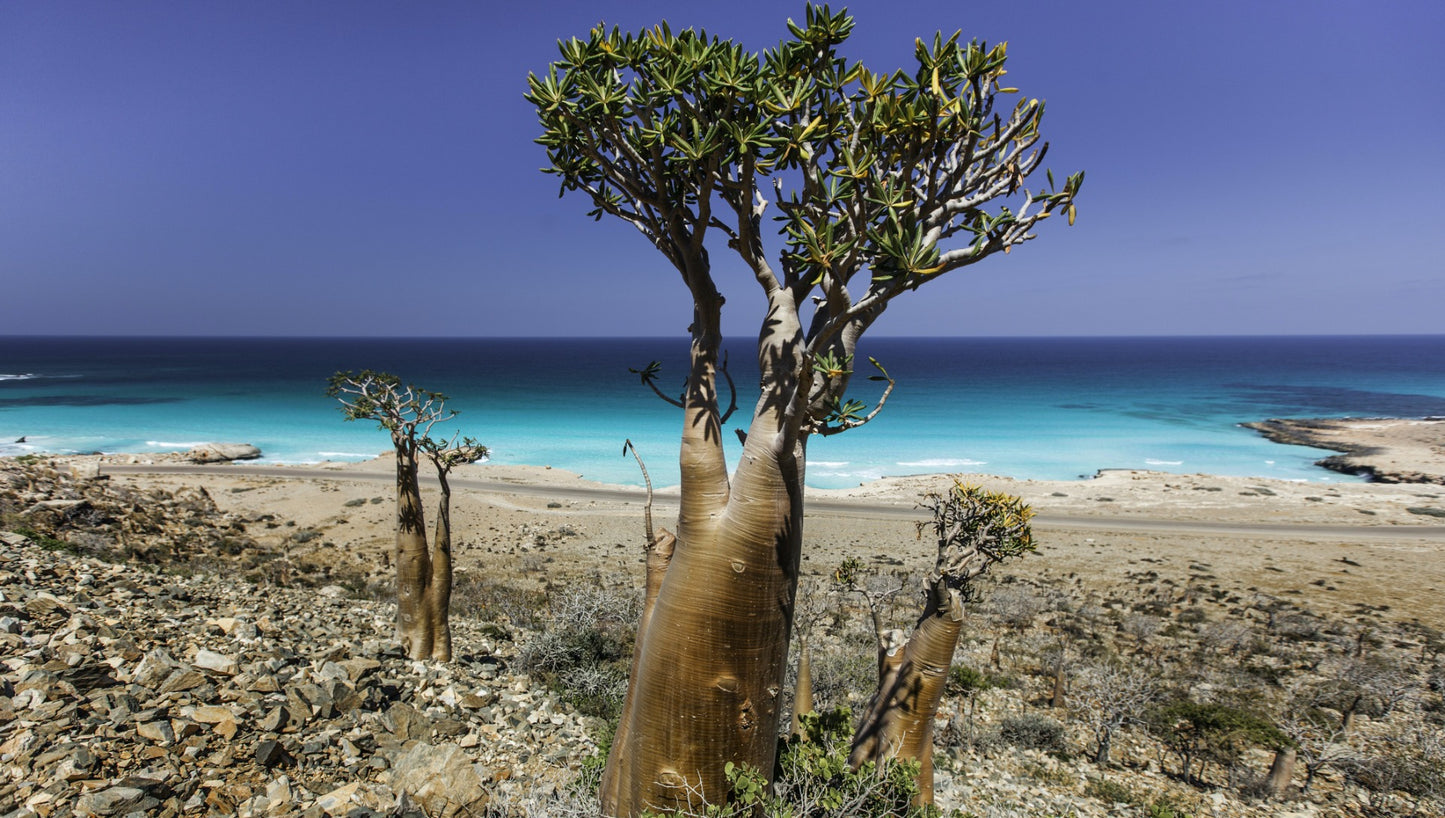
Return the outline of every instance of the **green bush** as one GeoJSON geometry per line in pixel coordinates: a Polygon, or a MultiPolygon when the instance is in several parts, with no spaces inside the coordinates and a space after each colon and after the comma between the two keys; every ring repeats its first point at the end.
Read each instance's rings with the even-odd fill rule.
{"type": "Polygon", "coordinates": [[[968,695],[992,689],[1015,689],[1019,686],[1017,679],[1007,675],[985,671],[980,671],[971,667],[955,664],[950,668],[946,683],[945,692],[952,696],[968,695]]]}
{"type": "Polygon", "coordinates": [[[1198,624],[1206,621],[1207,617],[1205,611],[1200,608],[1189,608],[1180,611],[1176,618],[1179,623],[1186,624],[1198,624]]]}
{"type": "Polygon", "coordinates": [[[42,549],[52,551],[60,551],[70,553],[75,553],[79,550],[71,546],[67,541],[51,536],[27,526],[19,526],[11,529],[13,533],[18,534],[28,539],[42,549]]]}
{"type": "Polygon", "coordinates": [[[519,668],[536,675],[551,689],[582,713],[612,722],[619,717],[626,690],[629,665],[639,614],[635,595],[628,591],[583,586],[567,590],[552,601],[552,610],[544,631],[521,645],[519,668]]]}
{"type": "Polygon", "coordinates": [[[1125,785],[1102,778],[1088,780],[1084,791],[1087,796],[1109,803],[1138,804],[1138,796],[1125,785]]]}
{"type": "Polygon", "coordinates": [[[755,808],[766,818],[842,818],[849,816],[928,818],[939,815],[937,808],[913,806],[917,791],[917,762],[890,762],[879,767],[867,762],[855,771],[848,764],[853,718],[847,707],[802,716],[803,736],[782,743],[778,757],[773,794],[769,795],[755,771],[729,767],[734,802],[730,809],[713,813],[719,816],[750,815],[755,808]],[[810,801],[815,808],[804,813],[799,808],[810,801]]]}
{"type": "Polygon", "coordinates": [[[1145,810],[1145,818],[1190,818],[1190,814],[1179,803],[1169,796],[1163,796],[1148,804],[1145,810]]]}
{"type": "Polygon", "coordinates": [[[1000,723],[998,730],[1000,739],[1009,744],[1020,748],[1037,750],[1062,755],[1066,753],[1066,745],[1063,725],[1054,719],[1035,713],[1027,713],[1022,715],[1005,717],[1000,723]]]}
{"type": "Polygon", "coordinates": [[[1186,698],[1178,698],[1153,709],[1146,717],[1146,726],[1180,762],[1180,775],[1187,781],[1203,781],[1206,767],[1210,762],[1223,766],[1229,766],[1237,762],[1244,750],[1252,746],[1278,747],[1287,743],[1286,737],[1266,718],[1246,710],[1215,702],[1202,703],[1186,698]],[[1195,761],[1199,764],[1197,778],[1194,772],[1195,761]]]}

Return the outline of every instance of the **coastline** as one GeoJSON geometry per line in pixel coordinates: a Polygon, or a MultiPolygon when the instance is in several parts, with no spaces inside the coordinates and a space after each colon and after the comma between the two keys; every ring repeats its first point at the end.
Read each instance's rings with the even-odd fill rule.
{"type": "MultiPolygon", "coordinates": [[[[1321,483],[1106,469],[1088,481],[1032,481],[978,474],[889,477],[849,489],[809,489],[803,573],[823,582],[843,559],[854,558],[880,571],[926,571],[932,561],[926,544],[917,540],[915,503],[928,491],[940,491],[956,479],[1019,495],[1036,508],[1039,551],[1008,572],[1036,582],[1064,582],[1115,591],[1139,588],[1141,571],[1183,590],[1204,583],[1242,597],[1293,597],[1336,613],[1377,606],[1388,619],[1445,619],[1445,490],[1431,484],[1337,482],[1321,483]]],[[[455,471],[453,511],[458,571],[510,576],[542,586],[586,576],[641,576],[643,490],[590,481],[570,472],[546,467],[476,464],[455,471]]],[[[138,487],[202,488],[259,541],[292,546],[297,532],[314,532],[306,547],[384,583],[393,534],[390,458],[309,466],[189,466],[132,455],[55,457],[56,464],[138,487]]],[[[654,496],[654,515],[659,525],[671,527],[678,492],[674,486],[654,496]]]]}
{"type": "MultiPolygon", "coordinates": [[[[1445,419],[1374,418],[1273,419],[1241,424],[1273,442],[1343,452],[1319,461],[1320,466],[1337,472],[1368,477],[1368,481],[1309,482],[1275,478],[1176,473],[1143,469],[1098,469],[1093,477],[1070,480],[1023,479],[985,473],[943,471],[877,478],[846,488],[806,488],[810,509],[855,506],[911,508],[926,492],[943,490],[955,479],[1018,495],[1046,519],[1053,517],[1118,519],[1154,516],[1161,520],[1227,523],[1261,522],[1261,512],[1286,523],[1347,526],[1417,525],[1433,516],[1409,509],[1429,505],[1428,487],[1445,484],[1445,419]],[[1388,486],[1419,486],[1421,491],[1391,491],[1388,486]],[[1298,506],[1305,511],[1285,515],[1280,506],[1298,506]]],[[[369,460],[299,464],[241,465],[261,452],[244,444],[207,444],[187,452],[50,455],[46,457],[89,475],[102,471],[144,473],[152,465],[168,469],[200,464],[230,463],[215,473],[266,477],[344,475],[388,482],[392,473],[392,454],[386,451],[369,460]],[[209,456],[219,450],[242,452],[231,457],[209,456]]],[[[562,468],[484,462],[459,467],[452,478],[456,486],[489,489],[495,494],[512,485],[518,494],[575,494],[574,500],[608,499],[626,504],[643,502],[644,492],[640,486],[596,481],[562,468]]],[[[656,489],[655,503],[676,503],[677,485],[656,489]]]]}
{"type": "MultiPolygon", "coordinates": [[[[887,475],[967,470],[1037,479],[1074,480],[1106,467],[1327,481],[1343,479],[1313,464],[1330,452],[1275,444],[1238,424],[1271,417],[1445,416],[1437,363],[1445,354],[1445,336],[1425,338],[883,339],[868,353],[885,362],[901,387],[866,433],[827,438],[809,446],[809,483],[839,489],[887,475]]],[[[336,371],[382,365],[452,397],[461,429],[493,447],[495,463],[552,465],[608,482],[637,484],[636,465],[620,451],[629,438],[648,461],[656,485],[677,484],[674,412],[626,374],[641,361],[660,359],[675,373],[687,345],[676,339],[606,339],[581,345],[556,339],[339,340],[335,339],[210,339],[179,345],[164,340],[100,339],[7,344],[0,338],[1,370],[25,375],[0,384],[0,454],[60,452],[160,452],[204,441],[243,441],[261,447],[265,463],[368,459],[387,445],[374,426],[344,423],[321,392],[326,376],[336,371]],[[577,395],[589,396],[585,418],[578,414],[577,395]]],[[[746,385],[752,355],[742,338],[732,356],[735,380],[746,385]]]]}
{"type": "Polygon", "coordinates": [[[1366,476],[1373,482],[1445,484],[1445,418],[1349,418],[1273,419],[1241,425],[1259,432],[1270,441],[1283,444],[1300,445],[1341,452],[1317,461],[1316,465],[1341,473],[1366,476]]]}

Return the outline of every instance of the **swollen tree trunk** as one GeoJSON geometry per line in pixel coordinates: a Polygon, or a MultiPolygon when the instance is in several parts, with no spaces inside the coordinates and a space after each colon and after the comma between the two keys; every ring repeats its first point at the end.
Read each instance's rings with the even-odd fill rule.
{"type": "Polygon", "coordinates": [[[783,416],[798,367],[796,321],[771,324],[759,343],[762,391],[734,478],[729,485],[715,393],[721,297],[693,289],[696,309],[680,458],[682,484],[676,542],[639,634],[630,689],[602,782],[601,803],[604,815],[629,816],[724,802],[728,793],[724,770],[727,763],[771,773],[775,755],[801,541],[804,436],[788,433],[783,416]]]}
{"type": "Polygon", "coordinates": [[[1271,797],[1278,799],[1284,797],[1288,790],[1295,769],[1297,750],[1293,747],[1286,747],[1277,750],[1273,759],[1266,783],[1266,788],[1271,797]]]}
{"type": "Polygon", "coordinates": [[[450,661],[451,645],[448,614],[452,579],[452,566],[450,548],[450,490],[442,474],[443,491],[437,520],[435,549],[429,547],[419,484],[416,446],[405,441],[396,445],[397,475],[397,515],[395,560],[396,568],[397,638],[409,658],[420,660],[430,659],[450,661]]]}
{"type": "Polygon", "coordinates": [[[397,623],[397,638],[409,657],[416,659],[430,658],[435,637],[427,626],[429,617],[425,603],[426,589],[430,581],[432,568],[417,470],[417,453],[414,443],[399,439],[396,446],[397,517],[395,546],[397,623]]]}
{"type": "Polygon", "coordinates": [[[1341,719],[1340,733],[1343,735],[1350,733],[1353,727],[1358,712],[1363,699],[1363,694],[1356,694],[1352,700],[1351,703],[1345,711],[1341,719]]]}
{"type": "Polygon", "coordinates": [[[1093,757],[1093,763],[1102,767],[1107,767],[1110,762],[1110,758],[1112,743],[1112,735],[1113,731],[1112,727],[1107,726],[1099,733],[1097,747],[1093,757]]]}
{"type": "Polygon", "coordinates": [[[1034,550],[1029,521],[1034,512],[1018,498],[957,482],[947,493],[928,493],[921,504],[933,511],[933,520],[918,529],[932,528],[937,537],[938,557],[927,587],[926,606],[908,641],[895,646],[902,633],[883,631],[876,606],[872,606],[879,643],[879,684],[855,734],[849,762],[855,769],[866,762],[883,763],[891,759],[914,760],[919,764],[917,805],[931,804],[933,796],[932,737],[933,725],[962,627],[964,599],[971,582],[997,562],[1034,550]]]}
{"type": "Polygon", "coordinates": [[[866,710],[855,735],[849,761],[855,768],[865,762],[883,763],[891,759],[915,760],[919,765],[917,804],[931,804],[933,799],[933,776],[932,753],[933,725],[961,630],[963,611],[960,596],[941,577],[931,584],[924,611],[907,642],[894,646],[880,645],[880,677],[878,687],[866,710]]]}
{"type": "Polygon", "coordinates": [[[790,736],[794,737],[805,736],[802,726],[802,716],[814,712],[810,655],[806,637],[800,639],[798,668],[794,696],[790,729],[790,736]]]}
{"type": "Polygon", "coordinates": [[[441,490],[432,553],[432,567],[429,582],[423,593],[423,603],[427,618],[427,626],[433,636],[431,659],[446,662],[452,659],[452,650],[449,620],[449,612],[453,575],[450,532],[450,510],[451,492],[445,469],[438,467],[438,474],[441,490]]]}
{"type": "MultiPolygon", "coordinates": [[[[645,530],[645,562],[644,599],[634,643],[634,649],[629,672],[629,679],[636,678],[641,660],[644,637],[650,625],[653,610],[676,545],[676,536],[665,529],[655,533],[652,517],[652,485],[645,466],[634,448],[634,454],[641,469],[647,488],[647,500],[644,508],[645,530]]],[[[628,719],[623,718],[614,732],[613,745],[630,744],[631,725],[628,719]]],[[[629,684],[623,703],[623,714],[630,712],[634,706],[634,686],[629,684]]],[[[614,774],[609,764],[606,775],[610,777],[614,774]]],[[[609,785],[615,788],[618,784],[614,781],[609,785]]]]}

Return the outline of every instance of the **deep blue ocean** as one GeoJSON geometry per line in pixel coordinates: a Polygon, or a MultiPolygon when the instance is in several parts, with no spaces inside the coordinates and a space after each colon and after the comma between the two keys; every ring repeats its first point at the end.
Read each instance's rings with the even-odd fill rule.
{"type": "MultiPolygon", "coordinates": [[[[34,452],[157,452],[214,440],[259,445],[267,462],[296,463],[367,458],[389,448],[388,435],[369,424],[343,422],[336,404],[324,395],[325,379],[336,370],[381,369],[450,397],[458,428],[492,447],[492,463],[549,465],[607,482],[641,483],[634,463],[621,452],[626,437],[637,443],[658,485],[675,484],[680,412],[651,395],[628,370],[661,359],[663,386],[680,392],[687,339],[266,339],[0,337],[0,455],[34,452]]],[[[1407,337],[1351,337],[1000,339],[871,339],[859,350],[860,376],[872,373],[865,356],[877,357],[899,383],[882,414],[864,428],[809,443],[808,484],[841,488],[886,475],[973,470],[1030,479],[1076,479],[1108,467],[1324,481],[1349,479],[1311,465],[1324,452],[1270,443],[1237,424],[1272,417],[1445,416],[1445,336],[1407,337]]],[[[731,371],[741,391],[733,426],[745,425],[756,394],[756,370],[748,342],[730,347],[731,371]]],[[[872,402],[882,387],[859,376],[855,397],[872,402]]]]}

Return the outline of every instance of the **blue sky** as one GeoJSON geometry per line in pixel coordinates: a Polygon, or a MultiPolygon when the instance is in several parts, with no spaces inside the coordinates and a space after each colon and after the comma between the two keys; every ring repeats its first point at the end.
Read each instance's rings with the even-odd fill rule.
{"type": "MultiPolygon", "coordinates": [[[[629,226],[587,219],[584,199],[557,198],[523,93],[527,72],[545,70],[559,38],[582,34],[599,19],[635,30],[666,18],[675,27],[700,27],[758,50],[774,45],[803,3],[577,2],[480,3],[98,2],[0,2],[0,334],[475,335],[679,335],[691,319],[685,293],[671,268],[629,226]]],[[[853,3],[858,29],[844,51],[880,70],[907,64],[915,37],[962,29],[965,37],[1008,42],[1013,84],[1049,103],[1043,126],[1055,174],[1088,170],[1077,227],[1046,222],[1038,239],[1008,256],[956,272],[897,302],[873,331],[880,335],[1053,335],[1435,333],[1445,328],[1445,4],[1434,0],[1353,2],[894,2],[853,3]]],[[[714,254],[728,294],[727,329],[750,336],[759,318],[755,286],[722,251],[714,254]]]]}

